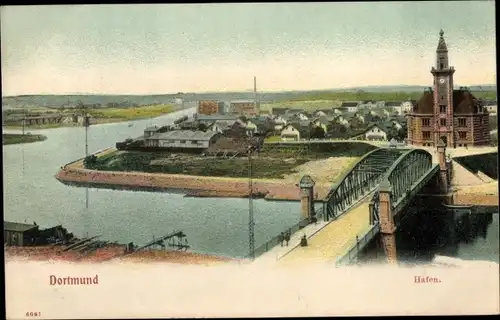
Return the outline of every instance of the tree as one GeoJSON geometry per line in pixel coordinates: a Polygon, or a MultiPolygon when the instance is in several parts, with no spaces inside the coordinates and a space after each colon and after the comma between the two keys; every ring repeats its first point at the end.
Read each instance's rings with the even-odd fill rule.
{"type": "Polygon", "coordinates": [[[325,138],[325,132],[323,128],[319,126],[316,126],[311,128],[311,138],[314,139],[321,139],[325,138]]]}
{"type": "Polygon", "coordinates": [[[85,158],[83,164],[84,162],[84,167],[88,169],[94,169],[97,163],[97,157],[94,155],[90,155],[85,158]]]}
{"type": "Polygon", "coordinates": [[[207,129],[207,125],[205,123],[201,122],[198,124],[198,130],[202,131],[206,131],[207,129]]]}

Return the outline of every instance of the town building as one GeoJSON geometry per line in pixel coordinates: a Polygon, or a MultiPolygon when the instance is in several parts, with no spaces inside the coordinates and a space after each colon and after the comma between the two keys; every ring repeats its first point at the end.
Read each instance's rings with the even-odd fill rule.
{"type": "Polygon", "coordinates": [[[468,88],[463,87],[454,91],[454,76],[455,68],[449,65],[448,49],[441,30],[436,53],[436,66],[430,69],[434,79],[433,87],[426,90],[408,117],[408,143],[413,145],[430,146],[436,146],[441,139],[448,147],[452,147],[488,145],[490,142],[488,113],[479,100],[474,97],[468,88]]]}
{"type": "Polygon", "coordinates": [[[381,140],[386,141],[390,132],[390,130],[387,126],[379,124],[373,124],[364,130],[364,131],[358,138],[361,136],[364,140],[381,140]]]}
{"type": "Polygon", "coordinates": [[[222,136],[220,133],[212,131],[203,132],[201,131],[193,131],[175,130],[170,132],[157,133],[145,139],[144,142],[145,147],[154,148],[166,148],[190,150],[201,150],[209,148],[214,143],[222,136]]]}
{"type": "Polygon", "coordinates": [[[284,127],[287,123],[287,119],[286,121],[282,116],[278,115],[274,116],[271,116],[270,118],[274,123],[274,131],[276,132],[280,132],[284,127]]]}
{"type": "Polygon", "coordinates": [[[206,121],[212,122],[215,121],[220,121],[220,120],[224,121],[228,121],[232,120],[234,121],[240,118],[240,116],[239,115],[221,114],[213,114],[209,115],[201,114],[198,114],[194,115],[193,119],[201,122],[206,121]]]}
{"type": "Polygon", "coordinates": [[[236,100],[230,102],[229,111],[230,114],[242,115],[247,116],[253,116],[258,115],[258,107],[255,101],[253,100],[236,100]]]}
{"type": "Polygon", "coordinates": [[[198,103],[198,108],[197,113],[200,114],[208,115],[217,114],[223,114],[224,112],[224,102],[216,100],[200,100],[198,103]]]}
{"type": "Polygon", "coordinates": [[[281,140],[286,141],[298,141],[302,139],[307,139],[310,137],[310,133],[311,127],[309,121],[306,121],[302,122],[290,123],[285,126],[281,132],[281,140]]]}
{"type": "Polygon", "coordinates": [[[11,246],[22,246],[33,243],[37,234],[39,230],[37,224],[28,224],[4,221],[4,244],[11,246]]]}
{"type": "Polygon", "coordinates": [[[358,108],[361,109],[369,109],[376,108],[378,105],[377,101],[371,100],[365,100],[367,101],[363,101],[358,104],[358,108]]]}
{"type": "Polygon", "coordinates": [[[150,127],[146,127],[144,131],[144,138],[147,138],[152,136],[156,133],[157,133],[160,128],[157,126],[148,126],[150,127]]]}
{"type": "Polygon", "coordinates": [[[344,101],[339,108],[341,111],[346,112],[355,112],[357,111],[359,106],[359,102],[351,101],[352,102],[346,101],[344,101]]]}

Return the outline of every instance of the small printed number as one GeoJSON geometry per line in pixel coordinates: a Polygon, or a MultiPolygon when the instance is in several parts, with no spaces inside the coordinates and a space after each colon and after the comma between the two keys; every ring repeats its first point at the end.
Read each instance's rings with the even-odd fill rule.
{"type": "Polygon", "coordinates": [[[37,317],[41,316],[41,313],[39,312],[27,312],[26,315],[28,317],[37,317]]]}

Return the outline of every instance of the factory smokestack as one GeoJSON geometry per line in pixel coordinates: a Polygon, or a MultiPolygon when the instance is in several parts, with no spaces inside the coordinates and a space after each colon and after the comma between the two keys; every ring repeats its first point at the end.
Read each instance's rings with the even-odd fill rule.
{"type": "Polygon", "coordinates": [[[257,114],[260,115],[260,105],[258,101],[257,94],[256,75],[255,77],[254,75],[254,94],[255,106],[257,110],[257,114]]]}

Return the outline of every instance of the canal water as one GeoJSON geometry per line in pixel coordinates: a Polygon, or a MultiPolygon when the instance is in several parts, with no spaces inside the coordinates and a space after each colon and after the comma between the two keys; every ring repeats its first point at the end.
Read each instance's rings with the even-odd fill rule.
{"type": "MultiPolygon", "coordinates": [[[[499,219],[498,208],[478,208],[471,213],[461,209],[453,212],[442,207],[414,206],[405,210],[405,215],[396,233],[396,241],[398,262],[405,265],[418,265],[432,262],[436,256],[442,256],[455,258],[463,260],[479,260],[499,263],[499,219]]],[[[383,248],[380,242],[380,235],[373,240],[364,253],[360,255],[360,263],[377,263],[386,261],[383,248]]]]}
{"type": "MultiPolygon", "coordinates": [[[[85,156],[85,129],[81,127],[70,127],[44,130],[27,130],[34,134],[39,133],[47,136],[47,140],[30,144],[7,145],[3,147],[4,195],[4,220],[18,222],[36,223],[46,228],[60,224],[78,237],[101,235],[101,240],[116,241],[123,243],[133,242],[139,245],[178,229],[186,233],[188,241],[193,252],[204,253],[235,257],[245,257],[248,253],[248,216],[249,208],[248,199],[186,198],[180,193],[122,191],[102,189],[89,189],[89,206],[86,210],[86,193],[85,188],[65,186],[53,177],[61,166],[85,156]]],[[[254,200],[255,230],[256,247],[298,222],[300,217],[300,207],[298,202],[270,202],[261,199],[254,200]]],[[[128,123],[117,123],[91,126],[88,130],[89,153],[116,145],[116,141],[122,141],[127,138],[140,136],[146,126],[153,124],[163,125],[171,123],[183,115],[192,115],[196,109],[188,109],[150,120],[134,121],[131,128],[128,123]]],[[[3,132],[15,132],[10,129],[3,132]]]]}
{"type": "MultiPolygon", "coordinates": [[[[139,245],[177,229],[186,233],[192,251],[234,257],[245,257],[248,253],[248,216],[249,208],[247,199],[205,198],[185,198],[183,194],[176,192],[139,192],[89,188],[89,208],[85,207],[86,189],[67,186],[56,180],[54,176],[61,166],[85,155],[85,130],[81,127],[42,130],[27,130],[48,136],[46,141],[24,144],[3,146],[4,182],[4,219],[8,221],[36,223],[44,227],[62,225],[79,237],[100,235],[102,240],[115,241],[126,243],[132,241],[139,245]]],[[[442,208],[425,208],[419,204],[407,209],[413,212],[403,220],[397,234],[398,258],[405,263],[427,263],[437,254],[468,260],[486,260],[498,262],[499,250],[499,214],[462,215],[459,219],[451,220],[442,208]]],[[[255,228],[256,247],[298,222],[300,218],[300,207],[298,202],[254,200],[255,228]]],[[[153,124],[163,125],[171,123],[183,115],[192,115],[196,109],[188,109],[150,120],[134,121],[131,128],[128,122],[90,126],[88,135],[89,153],[109,147],[127,138],[140,136],[146,126],[153,124]]],[[[367,262],[384,260],[383,251],[375,240],[362,260],[367,262]]]]}

